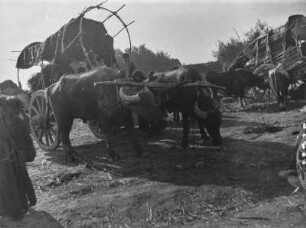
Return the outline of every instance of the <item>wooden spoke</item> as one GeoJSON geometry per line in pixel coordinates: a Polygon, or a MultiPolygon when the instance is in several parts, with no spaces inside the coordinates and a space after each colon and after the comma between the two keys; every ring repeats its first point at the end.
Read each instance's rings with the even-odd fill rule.
{"type": "Polygon", "coordinates": [[[38,109],[34,106],[32,106],[31,109],[31,111],[35,112],[36,115],[39,115],[39,113],[38,109]]]}
{"type": "Polygon", "coordinates": [[[44,133],[47,146],[48,145],[50,145],[49,137],[48,133],[49,133],[47,129],[44,129],[44,133]]]}
{"type": "Polygon", "coordinates": [[[41,140],[42,140],[43,132],[43,130],[42,129],[38,129],[37,133],[38,131],[38,139],[41,140]]]}
{"type": "Polygon", "coordinates": [[[92,121],[88,121],[88,125],[93,134],[97,137],[103,139],[105,139],[105,136],[102,131],[99,127],[98,125],[98,121],[94,120],[92,121]]]}
{"type": "Polygon", "coordinates": [[[46,116],[46,112],[47,108],[46,107],[46,103],[44,102],[46,102],[44,98],[41,98],[41,111],[43,116],[46,116]]]}
{"type": "Polygon", "coordinates": [[[56,130],[55,130],[52,128],[50,128],[50,129],[52,136],[56,136],[56,130]]]}
{"type": "Polygon", "coordinates": [[[39,99],[38,97],[35,101],[37,109],[38,109],[39,114],[42,114],[41,106],[39,100],[39,99]]]}
{"type": "Polygon", "coordinates": [[[52,126],[50,127],[57,126],[57,123],[55,121],[51,121],[48,123],[52,126]]]}
{"type": "Polygon", "coordinates": [[[44,145],[48,146],[46,138],[46,134],[44,129],[42,129],[42,133],[43,137],[42,136],[42,141],[44,144],[44,145]]]}
{"type": "Polygon", "coordinates": [[[51,129],[53,128],[50,128],[46,130],[47,132],[47,134],[52,145],[53,142],[54,143],[53,135],[52,134],[52,130],[51,129]]]}

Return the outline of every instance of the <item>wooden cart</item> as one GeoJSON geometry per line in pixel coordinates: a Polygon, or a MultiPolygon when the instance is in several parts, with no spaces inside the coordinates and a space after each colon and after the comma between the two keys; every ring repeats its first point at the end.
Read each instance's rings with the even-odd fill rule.
{"type": "MultiPolygon", "coordinates": [[[[102,6],[104,2],[95,6],[91,6],[87,8],[76,18],[71,19],[68,23],[64,25],[55,33],[50,36],[43,42],[35,42],[28,45],[22,50],[18,57],[16,67],[18,70],[17,79],[19,83],[19,69],[27,69],[37,65],[42,67],[47,64],[53,64],[60,67],[67,68],[68,64],[74,61],[83,62],[88,66],[87,70],[91,70],[102,63],[111,67],[119,67],[116,65],[115,52],[113,46],[113,40],[120,32],[125,30],[127,34],[129,46],[129,52],[131,52],[131,40],[128,26],[134,22],[127,24],[121,18],[118,13],[125,5],[114,11],[108,9],[102,6]],[[123,26],[115,35],[110,36],[103,24],[112,17],[117,18],[123,26]],[[85,14],[94,9],[101,10],[109,15],[104,20],[98,21],[86,18],[85,14]]],[[[30,104],[28,108],[30,119],[31,132],[35,140],[42,149],[47,151],[56,149],[60,143],[60,139],[58,130],[56,117],[54,114],[51,100],[47,92],[47,86],[59,80],[60,76],[53,67],[48,78],[42,74],[38,81],[41,83],[41,88],[32,94],[30,104]]],[[[104,138],[97,126],[97,121],[89,121],[89,127],[96,137],[104,138]]]]}

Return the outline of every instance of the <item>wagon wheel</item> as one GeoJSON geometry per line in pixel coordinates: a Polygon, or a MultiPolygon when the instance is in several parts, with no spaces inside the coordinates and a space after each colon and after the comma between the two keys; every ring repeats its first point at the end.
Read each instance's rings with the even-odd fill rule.
{"type": "Polygon", "coordinates": [[[272,94],[271,91],[272,91],[269,84],[269,78],[268,74],[269,70],[274,68],[274,65],[272,64],[264,64],[258,67],[257,67],[253,73],[258,76],[263,78],[264,80],[264,82],[260,87],[256,86],[252,88],[252,92],[253,92],[255,98],[260,99],[264,99],[266,94],[267,96],[268,94],[268,98],[270,98],[272,94]]]}
{"type": "Polygon", "coordinates": [[[105,139],[105,136],[100,128],[99,128],[97,120],[90,120],[92,121],[88,121],[88,124],[89,128],[95,136],[101,139],[105,139]]]}
{"type": "Polygon", "coordinates": [[[303,149],[301,145],[304,143],[305,145],[306,143],[306,138],[304,138],[301,143],[300,146],[297,151],[296,156],[296,167],[298,176],[301,184],[304,189],[306,190],[306,149],[303,149]]]}
{"type": "Polygon", "coordinates": [[[44,90],[38,90],[32,95],[29,108],[30,124],[31,132],[35,140],[38,144],[40,148],[47,151],[54,150],[59,146],[60,141],[58,129],[57,124],[53,110],[49,102],[47,102],[47,96],[44,90]]]}

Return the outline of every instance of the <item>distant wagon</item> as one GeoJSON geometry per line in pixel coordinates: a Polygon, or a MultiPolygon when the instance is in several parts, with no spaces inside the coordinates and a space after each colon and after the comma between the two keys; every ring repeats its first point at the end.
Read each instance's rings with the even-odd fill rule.
{"type": "Polygon", "coordinates": [[[292,87],[298,86],[301,82],[306,80],[306,17],[303,15],[293,15],[288,18],[288,20],[286,24],[270,31],[270,32],[259,37],[246,45],[231,64],[229,68],[231,70],[239,68],[247,68],[256,74],[265,78],[267,83],[261,88],[254,88],[254,92],[256,96],[261,97],[269,90],[268,75],[269,70],[276,67],[281,62],[286,70],[287,70],[291,77],[292,87]]]}

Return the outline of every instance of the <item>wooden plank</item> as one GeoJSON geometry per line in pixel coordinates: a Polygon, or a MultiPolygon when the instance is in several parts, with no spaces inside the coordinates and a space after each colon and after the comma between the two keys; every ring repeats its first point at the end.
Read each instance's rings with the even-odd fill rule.
{"type": "Polygon", "coordinates": [[[139,87],[143,87],[162,88],[181,87],[212,87],[225,90],[225,87],[220,86],[209,83],[200,82],[186,83],[166,83],[146,82],[135,82],[117,81],[105,81],[101,82],[96,82],[95,81],[94,86],[104,85],[111,86],[122,86],[139,87]]]}

